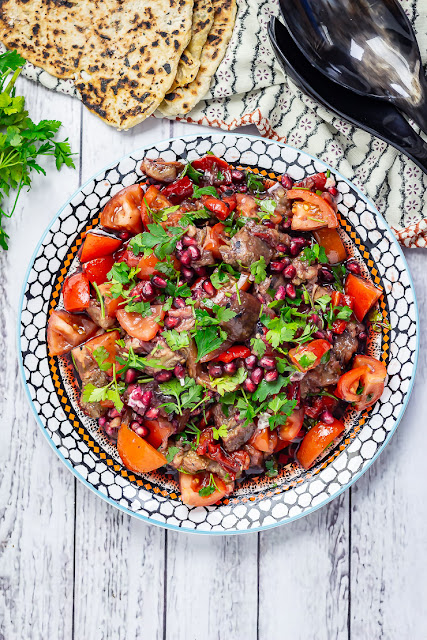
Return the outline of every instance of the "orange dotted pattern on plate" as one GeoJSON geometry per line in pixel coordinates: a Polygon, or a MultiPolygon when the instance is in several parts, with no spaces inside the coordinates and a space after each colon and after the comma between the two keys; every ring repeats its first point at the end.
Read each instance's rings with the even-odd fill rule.
{"type": "MultiPolygon", "coordinates": [[[[112,459],[101,449],[74,414],[69,399],[60,379],[58,373],[56,357],[50,357],[49,362],[53,381],[64,410],[70,420],[90,449],[111,468],[131,482],[150,491],[175,500],[179,498],[180,494],[163,490],[139,478],[112,459]]],[[[358,424],[334,452],[317,468],[313,471],[308,471],[295,480],[291,481],[284,487],[280,487],[250,496],[241,496],[224,499],[219,503],[225,505],[252,502],[279,494],[307,481],[322,471],[350,444],[365,423],[369,413],[370,407],[360,417],[358,424]]],[[[69,267],[83,242],[87,233],[99,224],[98,216],[91,221],[79,235],[64,260],[64,265],[60,271],[50,304],[49,315],[51,314],[58,302],[62,285],[69,267]]],[[[342,215],[338,214],[339,223],[348,234],[358,248],[368,267],[373,281],[376,285],[381,286],[381,281],[370,254],[367,250],[356,232],[342,215]]],[[[390,329],[383,327],[382,359],[385,365],[388,359],[390,329]]],[[[250,169],[254,173],[277,181],[279,174],[256,169],[250,169]]],[[[388,320],[387,307],[383,295],[379,301],[384,322],[388,320]]],[[[242,170],[249,169],[239,165],[237,169],[242,170]]]]}

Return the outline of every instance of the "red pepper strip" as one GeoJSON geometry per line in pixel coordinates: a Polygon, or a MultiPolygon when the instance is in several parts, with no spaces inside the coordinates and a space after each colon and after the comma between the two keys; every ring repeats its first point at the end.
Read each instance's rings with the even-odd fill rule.
{"type": "Polygon", "coordinates": [[[230,211],[226,203],[212,196],[207,196],[203,201],[204,206],[210,211],[214,213],[219,220],[224,220],[229,216],[230,211]]]}
{"type": "Polygon", "coordinates": [[[251,355],[250,349],[244,346],[237,345],[228,349],[223,353],[217,357],[217,360],[224,363],[228,363],[237,358],[245,358],[251,355]]]}
{"type": "Polygon", "coordinates": [[[237,200],[235,195],[234,194],[230,196],[223,196],[221,201],[225,202],[228,207],[230,213],[236,209],[237,204],[237,200]]]}
{"type": "Polygon", "coordinates": [[[192,182],[188,176],[184,176],[184,177],[173,183],[167,187],[162,190],[161,193],[164,197],[171,201],[173,205],[180,204],[185,198],[190,197],[193,193],[194,186],[192,182]]]}

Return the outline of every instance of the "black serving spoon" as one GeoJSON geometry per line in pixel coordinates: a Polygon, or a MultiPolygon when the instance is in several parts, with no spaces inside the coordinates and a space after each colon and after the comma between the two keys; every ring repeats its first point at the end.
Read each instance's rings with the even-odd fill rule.
{"type": "Polygon", "coordinates": [[[316,68],[331,79],[361,95],[368,96],[392,103],[409,116],[427,133],[427,84],[415,35],[410,22],[397,0],[280,0],[280,6],[285,24],[296,45],[316,68]]]}
{"type": "Polygon", "coordinates": [[[273,49],[280,64],[285,71],[305,93],[328,108],[342,118],[378,137],[390,144],[406,155],[427,174],[427,144],[422,139],[412,128],[395,106],[387,102],[379,102],[372,98],[361,96],[335,83],[318,72],[304,57],[296,47],[287,30],[277,18],[271,18],[268,28],[268,33],[273,49]]]}

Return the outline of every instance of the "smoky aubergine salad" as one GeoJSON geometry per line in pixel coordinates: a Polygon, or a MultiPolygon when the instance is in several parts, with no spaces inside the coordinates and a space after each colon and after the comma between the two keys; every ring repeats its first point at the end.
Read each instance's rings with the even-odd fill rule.
{"type": "Polygon", "coordinates": [[[236,484],[249,475],[275,477],[283,466],[296,461],[307,470],[335,444],[344,430],[343,415],[348,406],[360,411],[372,406],[382,394],[387,370],[382,362],[364,353],[369,329],[381,331],[382,316],[375,306],[383,291],[361,276],[360,264],[348,256],[337,229],[336,187],[330,172],[313,175],[295,184],[286,174],[277,182],[250,171],[235,170],[221,158],[209,155],[189,163],[144,159],[141,166],[145,182],[126,187],[111,198],[100,214],[100,227],[86,234],[79,256],[79,268],[65,280],[62,290],[63,309],[52,311],[46,332],[51,356],[70,354],[81,390],[80,409],[94,420],[114,445],[125,467],[138,475],[163,467],[165,472],[178,474],[183,503],[190,505],[209,505],[232,493],[236,484]]]}

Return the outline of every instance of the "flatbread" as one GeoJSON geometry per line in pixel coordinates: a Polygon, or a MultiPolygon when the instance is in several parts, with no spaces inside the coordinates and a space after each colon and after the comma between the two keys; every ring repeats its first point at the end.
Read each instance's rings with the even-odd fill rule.
{"type": "Polygon", "coordinates": [[[120,129],[127,129],[134,126],[153,113],[172,85],[182,53],[191,39],[193,0],[81,0],[1,0],[0,5],[0,40],[10,49],[16,48],[23,57],[56,77],[73,79],[85,105],[108,123],[120,129]]]}
{"type": "Polygon", "coordinates": [[[172,91],[178,87],[185,86],[191,82],[196,78],[201,62],[201,54],[214,21],[214,10],[211,0],[194,0],[192,31],[191,39],[187,47],[182,54],[178,67],[176,77],[171,88],[172,91]]]}
{"type": "Polygon", "coordinates": [[[201,63],[196,79],[185,87],[181,87],[166,95],[159,108],[160,113],[165,116],[173,116],[186,114],[202,99],[209,89],[211,80],[224,56],[233,31],[237,7],[236,0],[212,0],[215,13],[214,22],[202,52],[201,63]]]}

